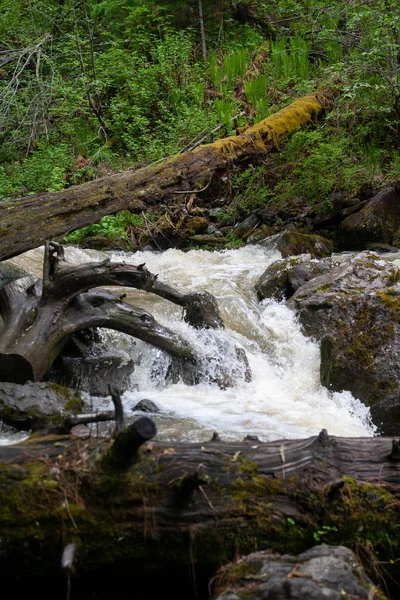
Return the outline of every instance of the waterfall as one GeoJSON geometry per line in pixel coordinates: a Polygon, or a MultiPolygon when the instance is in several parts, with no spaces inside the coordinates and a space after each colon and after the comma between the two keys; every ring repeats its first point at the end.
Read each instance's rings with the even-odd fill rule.
{"type": "MultiPolygon", "coordinates": [[[[214,430],[224,439],[237,440],[249,435],[256,435],[263,441],[282,438],[308,437],[325,428],[330,434],[342,436],[372,436],[375,430],[370,420],[369,409],[348,392],[332,393],[319,384],[320,345],[303,335],[295,315],[284,304],[273,301],[258,303],[254,290],[255,282],[268,265],[280,257],[279,252],[257,246],[247,246],[239,249],[220,251],[191,250],[187,252],[171,249],[165,252],[107,253],[111,260],[135,264],[145,263],[150,272],[159,273],[159,279],[185,293],[207,290],[218,298],[226,329],[219,331],[198,331],[183,322],[180,308],[158,297],[139,290],[114,288],[128,295],[125,300],[149,311],[163,324],[185,336],[197,349],[212,358],[207,365],[209,378],[205,377],[198,385],[190,386],[182,382],[172,383],[166,377],[172,359],[163,352],[144,343],[114,331],[103,330],[103,342],[134,358],[136,365],[129,390],[123,396],[126,413],[133,416],[132,409],[138,401],[145,398],[153,400],[163,412],[155,418],[159,431],[159,438],[174,441],[201,441],[209,439],[214,430]],[[212,380],[212,365],[224,360],[228,363],[235,385],[221,390],[212,380]],[[235,360],[233,350],[237,345],[245,349],[252,373],[252,381],[246,383],[242,366],[235,360]]],[[[41,276],[43,249],[37,249],[15,258],[11,262],[41,276]]],[[[66,248],[67,261],[75,264],[105,259],[106,253],[71,248],[66,248]]],[[[94,405],[109,408],[106,401],[93,399],[94,405]]]]}

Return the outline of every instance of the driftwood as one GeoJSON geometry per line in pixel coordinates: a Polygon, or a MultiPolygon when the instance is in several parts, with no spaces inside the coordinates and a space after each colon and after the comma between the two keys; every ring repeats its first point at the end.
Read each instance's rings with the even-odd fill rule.
{"type": "Polygon", "coordinates": [[[223,326],[216,301],[209,293],[183,295],[170,287],[157,281],[157,276],[150,273],[143,264],[137,267],[108,261],[71,266],[64,262],[64,251],[61,245],[50,241],[46,246],[42,281],[27,276],[12,282],[0,289],[0,313],[5,323],[0,335],[0,380],[22,383],[28,380],[40,381],[73,333],[91,327],[108,327],[131,335],[156,346],[185,361],[196,361],[195,351],[187,341],[159,323],[147,312],[124,303],[122,298],[103,290],[88,291],[92,288],[102,285],[122,285],[144,290],[157,294],[187,309],[186,319],[197,327],[214,327],[223,326]],[[191,309],[193,303],[197,306],[196,312],[191,309]]]}
{"type": "Polygon", "coordinates": [[[53,239],[68,232],[98,222],[101,217],[127,209],[139,213],[155,204],[180,202],[183,194],[208,188],[215,174],[223,172],[231,163],[245,163],[272,151],[293,132],[311,122],[332,103],[332,90],[319,90],[313,94],[302,98],[257,124],[247,129],[241,135],[228,137],[181,154],[155,165],[102,178],[98,180],[57,192],[45,193],[7,202],[0,203],[0,260],[6,259],[43,244],[46,240],[53,239]]]}
{"type": "Polygon", "coordinates": [[[350,546],[360,551],[364,548],[379,550],[379,560],[396,562],[400,557],[397,529],[400,517],[400,467],[398,443],[390,438],[351,439],[331,437],[324,430],[320,435],[301,440],[282,440],[266,443],[254,440],[234,443],[215,441],[192,445],[144,442],[156,432],[147,420],[121,433],[111,446],[108,440],[93,439],[79,443],[66,436],[30,441],[19,445],[0,448],[0,529],[1,533],[0,576],[58,576],[64,546],[76,542],[75,571],[80,578],[95,568],[132,576],[151,577],[165,568],[187,573],[190,566],[198,575],[211,576],[217,567],[239,555],[260,549],[294,553],[305,550],[319,541],[350,546]]]}

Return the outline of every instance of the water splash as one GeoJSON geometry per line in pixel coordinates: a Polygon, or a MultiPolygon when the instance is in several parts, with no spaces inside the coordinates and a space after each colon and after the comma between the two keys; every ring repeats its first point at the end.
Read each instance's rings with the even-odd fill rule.
{"type": "MultiPolygon", "coordinates": [[[[280,257],[279,253],[256,246],[247,246],[241,249],[218,252],[169,250],[163,253],[141,252],[133,254],[113,253],[110,259],[134,264],[143,263],[163,281],[183,292],[207,290],[218,298],[226,328],[222,331],[198,331],[183,322],[180,308],[151,294],[139,290],[124,289],[126,300],[151,312],[159,321],[187,338],[208,359],[203,366],[204,376],[198,385],[190,386],[182,382],[170,384],[171,358],[163,352],[119,333],[104,331],[104,340],[134,358],[136,364],[130,391],[125,393],[124,401],[127,412],[141,399],[148,398],[156,402],[163,411],[163,416],[157,418],[160,438],[187,441],[204,441],[216,429],[224,439],[241,439],[248,434],[259,436],[263,440],[302,437],[317,434],[323,427],[331,434],[345,436],[372,436],[375,430],[370,420],[369,409],[347,392],[333,394],[319,384],[320,353],[318,344],[303,336],[295,315],[282,303],[268,301],[258,304],[254,291],[254,283],[269,264],[280,257]],[[222,389],[212,382],[222,362],[234,381],[236,386],[222,389]],[[246,384],[243,369],[235,356],[234,349],[237,345],[245,349],[252,373],[252,381],[246,384]]],[[[104,259],[104,253],[67,248],[68,261],[79,263],[104,259]]]]}

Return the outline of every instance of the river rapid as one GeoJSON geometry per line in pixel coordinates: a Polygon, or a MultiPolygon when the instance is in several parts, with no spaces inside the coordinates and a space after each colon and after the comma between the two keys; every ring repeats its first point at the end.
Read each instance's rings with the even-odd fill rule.
{"type": "MultiPolygon", "coordinates": [[[[136,265],[142,263],[162,281],[185,293],[207,290],[218,298],[226,329],[222,331],[196,331],[182,321],[182,309],[152,294],[127,288],[115,288],[118,294],[127,293],[126,301],[148,310],[163,324],[189,339],[195,347],[212,357],[216,365],[225,358],[220,349],[237,344],[245,349],[252,373],[252,381],[247,383],[236,363],[231,366],[236,385],[223,390],[206,379],[194,387],[183,383],[165,384],[170,358],[164,352],[117,332],[103,330],[103,342],[134,358],[136,365],[129,391],[125,392],[123,400],[127,415],[136,416],[132,409],[140,399],[152,399],[163,413],[155,418],[158,428],[158,438],[174,441],[205,441],[216,431],[226,440],[241,440],[247,435],[256,435],[264,441],[282,438],[308,437],[325,428],[330,434],[349,437],[372,436],[376,431],[369,418],[369,409],[348,392],[332,393],[319,384],[320,353],[318,344],[302,334],[294,313],[283,304],[271,300],[258,303],[254,290],[255,282],[268,265],[280,258],[279,252],[256,246],[247,246],[240,249],[215,252],[199,250],[184,252],[173,249],[164,252],[106,253],[67,247],[66,255],[68,262],[77,264],[107,258],[136,265]]],[[[38,248],[9,261],[39,276],[42,271],[43,248],[38,248]]],[[[90,399],[96,409],[110,408],[109,399],[90,399]]],[[[0,431],[0,444],[15,441],[14,436],[0,431]]]]}

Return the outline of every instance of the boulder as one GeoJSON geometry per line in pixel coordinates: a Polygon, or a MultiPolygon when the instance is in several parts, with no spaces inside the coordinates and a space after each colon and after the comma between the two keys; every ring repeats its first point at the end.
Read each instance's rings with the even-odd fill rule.
{"type": "Polygon", "coordinates": [[[247,243],[254,244],[261,242],[274,235],[276,231],[273,227],[263,224],[257,229],[247,237],[247,243]]]}
{"type": "Polygon", "coordinates": [[[374,422],[384,435],[397,435],[400,430],[400,300],[399,269],[393,264],[379,258],[376,253],[364,252],[357,255],[345,257],[339,265],[332,264],[332,269],[321,275],[314,277],[297,289],[288,302],[288,306],[296,310],[305,333],[321,341],[321,383],[334,391],[348,390],[371,408],[371,414],[374,422]]]}
{"type": "Polygon", "coordinates": [[[75,388],[88,393],[94,396],[109,396],[109,386],[117,388],[121,394],[129,388],[130,381],[130,377],[134,370],[134,361],[124,356],[113,353],[108,353],[98,356],[94,355],[90,355],[82,357],[60,356],[59,358],[46,377],[47,380],[69,388],[75,388]]]}
{"type": "Polygon", "coordinates": [[[347,598],[354,600],[363,600],[375,598],[386,599],[382,591],[377,589],[351,551],[344,546],[330,546],[322,544],[295,556],[273,554],[267,551],[253,553],[221,569],[216,578],[218,588],[224,590],[217,596],[216,600],[340,600],[347,598]]]}
{"type": "Polygon", "coordinates": [[[367,244],[376,242],[379,243],[393,244],[396,232],[400,227],[400,190],[396,187],[388,187],[381,191],[365,204],[361,210],[347,217],[339,226],[337,240],[339,248],[361,250],[365,249],[367,244]]]}
{"type": "Polygon", "coordinates": [[[161,412],[159,408],[156,404],[156,403],[149,399],[141,399],[132,409],[132,411],[138,411],[148,413],[159,413],[161,412]]]}
{"type": "Polygon", "coordinates": [[[307,282],[317,276],[327,272],[331,269],[333,263],[331,258],[325,258],[320,260],[312,259],[309,254],[302,254],[302,255],[291,257],[273,262],[260,277],[255,286],[256,292],[259,300],[270,298],[280,301],[290,298],[295,292],[299,288],[307,282]]]}
{"type": "Polygon", "coordinates": [[[275,248],[279,250],[283,258],[290,256],[308,253],[314,258],[320,258],[331,255],[333,248],[333,243],[329,240],[321,236],[310,234],[303,234],[290,230],[285,231],[258,241],[257,243],[267,248],[271,249],[275,248]]]}
{"type": "Polygon", "coordinates": [[[29,382],[23,385],[0,382],[0,419],[6,424],[21,430],[39,430],[48,429],[52,431],[69,432],[68,418],[81,412],[84,407],[84,402],[78,392],[53,383],[35,383],[29,382]]]}

